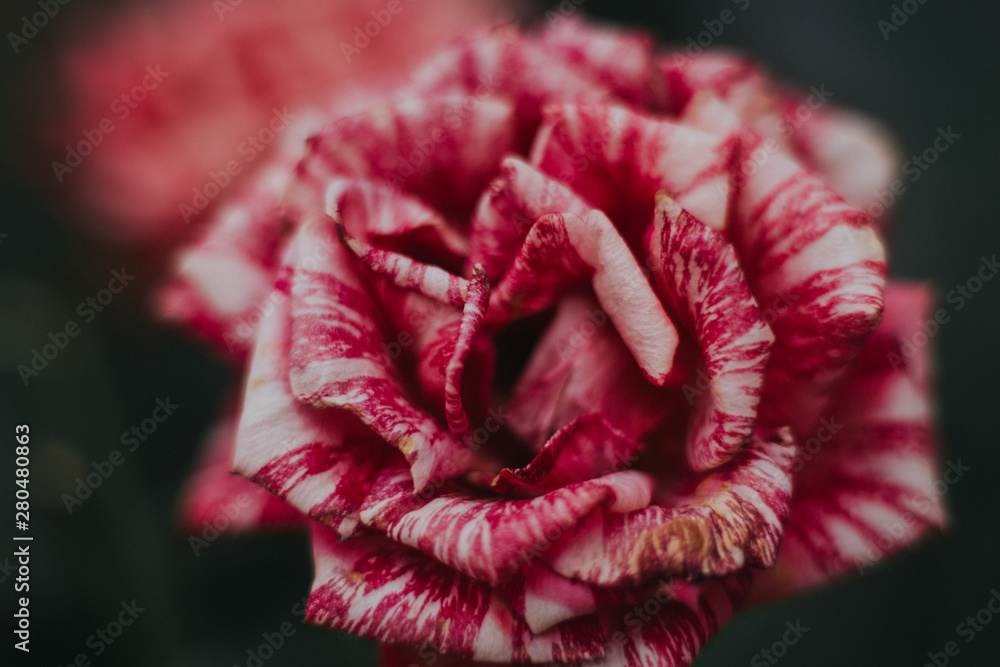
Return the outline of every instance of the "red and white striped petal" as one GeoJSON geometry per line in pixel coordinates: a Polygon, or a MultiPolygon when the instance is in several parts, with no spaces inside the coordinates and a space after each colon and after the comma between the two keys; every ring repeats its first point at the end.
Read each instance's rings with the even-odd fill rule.
{"type": "Polygon", "coordinates": [[[492,293],[488,318],[490,323],[503,323],[514,317],[529,315],[549,307],[566,291],[589,281],[601,305],[646,376],[654,384],[663,385],[670,370],[678,341],[677,332],[628,247],[608,218],[601,211],[593,210],[586,219],[570,214],[543,215],[532,227],[514,264],[492,293]]]}
{"type": "Polygon", "coordinates": [[[364,279],[357,259],[336,240],[333,221],[325,219],[320,222],[308,221],[300,229],[295,240],[295,268],[291,278],[291,326],[290,379],[293,392],[300,401],[312,406],[342,408],[355,414],[384,439],[402,452],[410,464],[417,490],[432,482],[459,474],[471,463],[471,457],[450,432],[443,428],[408,396],[402,379],[385,349],[384,319],[376,306],[370,286],[364,279]],[[320,259],[309,254],[317,247],[328,247],[329,251],[320,259]]]}
{"type": "Polygon", "coordinates": [[[725,101],[728,106],[744,118],[749,119],[754,115],[754,105],[758,105],[768,81],[752,60],[741,54],[720,49],[714,49],[692,57],[679,50],[663,53],[657,57],[656,63],[664,82],[664,95],[663,108],[675,114],[684,111],[688,103],[699,93],[707,93],[714,97],[725,101]]]}
{"type": "MultiPolygon", "coordinates": [[[[930,356],[927,347],[915,345],[920,326],[931,319],[933,300],[926,286],[890,282],[886,290],[886,307],[882,326],[869,338],[851,370],[836,387],[827,413],[813,425],[804,438],[796,464],[796,491],[778,562],[773,572],[762,574],[755,586],[759,598],[775,598],[847,573],[863,574],[876,563],[906,549],[947,523],[941,497],[952,479],[939,477],[934,414],[927,363],[930,356]]],[[[947,473],[958,481],[958,463],[947,473]]]]}
{"type": "Polygon", "coordinates": [[[187,532],[195,536],[202,534],[207,530],[238,533],[268,527],[298,527],[304,524],[304,514],[267,490],[232,472],[239,415],[236,410],[230,410],[215,427],[209,438],[204,452],[181,495],[183,503],[180,512],[180,518],[187,532]]]}
{"type": "Polygon", "coordinates": [[[493,481],[492,486],[498,493],[505,494],[512,492],[535,495],[552,491],[567,485],[595,478],[626,468],[636,460],[642,444],[612,427],[601,414],[591,413],[578,418],[555,433],[531,462],[523,468],[502,470],[493,481]]]}
{"type": "Polygon", "coordinates": [[[597,619],[573,621],[538,635],[533,634],[489,585],[476,581],[417,552],[376,536],[367,536],[341,543],[329,529],[318,526],[312,530],[316,575],[305,618],[313,623],[383,642],[423,646],[436,659],[442,653],[482,661],[511,663],[534,662],[576,662],[602,656],[603,630],[597,619]]]}
{"type": "Polygon", "coordinates": [[[572,17],[560,17],[550,22],[548,27],[539,34],[539,42],[547,52],[556,55],[569,64],[573,70],[585,72],[588,76],[614,92],[617,97],[640,108],[645,108],[651,99],[654,67],[654,44],[650,36],[640,32],[631,32],[598,25],[593,25],[572,17]]]}
{"type": "Polygon", "coordinates": [[[729,171],[734,145],[731,141],[687,126],[640,114],[628,108],[605,105],[562,105],[547,106],[543,123],[531,152],[531,164],[566,184],[614,220],[631,247],[638,248],[651,218],[655,194],[662,190],[670,191],[682,206],[712,228],[721,229],[725,226],[729,201],[729,171]]]}
{"type": "Polygon", "coordinates": [[[294,210],[307,211],[323,205],[322,196],[334,175],[371,179],[414,195],[448,217],[462,220],[469,214],[481,192],[494,175],[501,157],[514,148],[514,111],[509,102],[490,96],[471,101],[459,95],[429,98],[409,98],[335,121],[309,140],[309,153],[297,166],[298,181],[288,201],[294,210]]]}
{"type": "Polygon", "coordinates": [[[528,363],[516,382],[508,405],[511,428],[534,449],[539,450],[554,433],[582,415],[598,412],[609,426],[629,437],[638,439],[676,412],[678,398],[668,390],[675,383],[672,370],[664,387],[656,387],[648,382],[599,303],[589,295],[571,293],[559,300],[554,317],[533,350],[528,363]]]}
{"type": "Polygon", "coordinates": [[[403,254],[373,247],[367,243],[348,234],[338,219],[335,223],[338,234],[347,246],[372,272],[387,279],[398,287],[415,291],[424,296],[459,309],[463,308],[469,296],[469,281],[453,274],[440,267],[423,263],[403,254]]]}
{"type": "Polygon", "coordinates": [[[886,267],[884,250],[865,213],[852,207],[811,172],[780,150],[760,155],[761,139],[756,133],[720,105],[709,102],[685,111],[690,119],[701,126],[710,126],[741,142],[733,217],[726,231],[736,249],[740,264],[759,304],[775,312],[772,327],[776,337],[771,366],[777,374],[814,377],[824,381],[838,373],[856,354],[861,344],[877,324],[880,316],[886,267]]]}
{"type": "Polygon", "coordinates": [[[349,536],[357,530],[360,505],[382,468],[399,455],[373,434],[353,415],[345,411],[316,410],[295,400],[289,382],[290,298],[280,300],[275,315],[263,321],[250,364],[236,442],[233,469],[275,494],[304,513],[338,530],[342,536],[349,536]]]}
{"type": "Polygon", "coordinates": [[[499,282],[514,260],[534,222],[543,215],[551,213],[568,213],[586,218],[591,208],[577,194],[557,181],[538,171],[516,156],[506,156],[500,166],[500,174],[482,195],[472,219],[469,232],[470,246],[467,269],[477,263],[482,264],[493,284],[499,282]]]}
{"type": "Polygon", "coordinates": [[[291,164],[280,162],[264,169],[233,201],[218,211],[201,239],[178,256],[174,276],[158,293],[156,307],[161,317],[188,326],[214,342],[225,346],[230,354],[239,358],[248,352],[260,318],[268,313],[271,307],[268,301],[276,269],[278,246],[286,232],[286,226],[277,204],[292,175],[291,164]]]}
{"type": "Polygon", "coordinates": [[[451,354],[447,356],[447,366],[442,370],[445,377],[444,396],[445,413],[448,424],[454,434],[466,445],[471,445],[469,420],[462,397],[463,377],[467,362],[485,320],[489,298],[489,286],[485,272],[481,266],[476,265],[472,279],[469,281],[468,298],[463,309],[458,333],[451,347],[451,354]]]}
{"type": "Polygon", "coordinates": [[[412,481],[404,467],[386,466],[363,507],[360,516],[364,524],[385,534],[393,540],[418,549],[466,575],[494,584],[515,574],[524,563],[547,548],[555,537],[573,529],[601,507],[612,513],[627,512],[648,506],[652,491],[652,480],[644,474],[632,471],[611,473],[600,478],[570,485],[532,499],[518,500],[487,498],[462,490],[455,484],[441,486],[439,496],[433,497],[426,492],[415,493],[412,481]]]}
{"type": "Polygon", "coordinates": [[[692,663],[702,648],[742,605],[746,596],[747,576],[736,575],[700,584],[676,583],[668,590],[649,597],[629,610],[618,610],[621,615],[605,613],[608,639],[606,657],[589,664],[623,667],[686,667],[692,663]]]}
{"type": "Polygon", "coordinates": [[[708,470],[728,460],[749,440],[756,419],[766,365],[773,338],[742,275],[732,247],[721,235],[701,223],[664,192],[657,196],[654,221],[647,244],[650,258],[654,261],[653,278],[662,295],[697,339],[706,365],[710,386],[699,391],[687,445],[688,461],[695,470],[708,470]]]}
{"type": "Polygon", "coordinates": [[[786,431],[773,434],[766,439],[755,435],[750,446],[727,464],[707,474],[689,478],[686,488],[677,490],[669,506],[653,506],[625,514],[594,515],[580,528],[553,545],[541,558],[563,576],[601,586],[617,586],[643,583],[659,577],[719,577],[734,573],[747,566],[770,567],[776,559],[791,496],[791,472],[794,450],[790,435],[786,431]]]}
{"type": "Polygon", "coordinates": [[[410,254],[443,264],[465,256],[468,252],[468,243],[462,234],[434,211],[415,198],[381,184],[358,179],[334,179],[326,190],[326,214],[336,220],[340,220],[348,232],[382,249],[399,252],[404,250],[410,254]]]}
{"type": "Polygon", "coordinates": [[[814,101],[796,93],[783,93],[776,102],[784,122],[783,126],[798,157],[821,176],[824,181],[850,205],[863,210],[878,224],[885,220],[885,207],[877,198],[884,197],[898,173],[899,163],[898,152],[888,133],[881,125],[857,113],[834,108],[815,109],[814,101]]]}

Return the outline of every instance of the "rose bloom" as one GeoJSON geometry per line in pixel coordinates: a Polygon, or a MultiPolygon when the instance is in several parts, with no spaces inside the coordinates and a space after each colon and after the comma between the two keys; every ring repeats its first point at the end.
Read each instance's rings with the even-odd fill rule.
{"type": "Polygon", "coordinates": [[[823,88],[800,92],[775,85],[747,58],[724,52],[660,52],[642,35],[565,20],[528,35],[509,25],[470,37],[433,56],[399,88],[348,103],[303,144],[296,160],[279,161],[219,211],[201,240],[185,250],[158,303],[164,315],[209,337],[246,370],[243,394],[213,439],[185,505],[192,524],[245,527],[293,521],[311,529],[316,574],[306,616],[311,622],[383,642],[386,665],[444,661],[685,665],[734,612],[873,565],[941,527],[928,339],[919,335],[933,300],[926,286],[886,281],[882,210],[869,197],[894,176],[894,153],[875,125],[832,106],[823,88]]]}
{"type": "Polygon", "coordinates": [[[42,178],[72,205],[72,211],[105,237],[125,245],[153,245],[178,239],[226,196],[222,194],[252,173],[282,146],[302,139],[289,132],[289,118],[301,118],[305,107],[325,105],[333,90],[341,94],[373,76],[405,67],[416,55],[490,19],[496,4],[444,0],[398,1],[373,0],[288,0],[278,3],[261,0],[180,0],[156,5],[146,2],[123,11],[97,12],[81,21],[61,58],[63,110],[48,137],[52,160],[42,178]]]}

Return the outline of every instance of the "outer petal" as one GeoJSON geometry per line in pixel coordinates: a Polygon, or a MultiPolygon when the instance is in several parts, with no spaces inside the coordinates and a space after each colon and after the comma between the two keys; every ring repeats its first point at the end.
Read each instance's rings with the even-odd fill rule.
{"type": "Polygon", "coordinates": [[[374,535],[340,543],[332,532],[321,527],[314,527],[313,538],[316,575],[306,614],[308,621],[349,633],[387,642],[429,646],[435,651],[467,658],[495,662],[571,662],[602,656],[603,631],[597,620],[572,622],[535,636],[489,586],[459,573],[417,552],[374,535]]]}
{"type": "Polygon", "coordinates": [[[188,482],[182,496],[181,520],[189,533],[197,535],[210,528],[222,532],[243,532],[263,527],[301,525],[304,519],[302,512],[239,475],[233,474],[233,460],[239,414],[231,410],[215,428],[209,439],[205,452],[188,482]]]}
{"type": "Polygon", "coordinates": [[[165,319],[189,326],[214,342],[225,345],[231,354],[240,358],[248,351],[261,316],[272,309],[266,298],[270,294],[277,261],[277,247],[287,229],[276,203],[291,177],[290,165],[280,162],[263,170],[232,202],[218,211],[201,239],[177,257],[174,277],[157,296],[157,310],[165,319]]]}
{"type": "Polygon", "coordinates": [[[882,326],[870,337],[852,370],[836,387],[833,401],[824,417],[813,425],[796,462],[796,489],[786,534],[775,570],[762,575],[754,586],[760,598],[777,597],[849,572],[862,573],[878,561],[906,548],[945,524],[936,457],[934,420],[927,363],[930,354],[925,347],[913,348],[914,334],[929,316],[933,300],[925,286],[891,283],[886,291],[886,310],[882,326]]]}
{"type": "Polygon", "coordinates": [[[639,114],[627,108],[610,106],[554,105],[546,108],[546,119],[536,138],[529,161],[541,170],[567,184],[615,221],[632,249],[641,248],[642,236],[651,218],[655,193],[663,190],[673,193],[679,204],[714,229],[721,229],[726,221],[729,191],[729,168],[734,146],[732,142],[687,126],[639,114]]]}
{"type": "Polygon", "coordinates": [[[540,35],[540,41],[547,52],[556,54],[571,65],[574,70],[585,72],[593,79],[614,92],[621,99],[640,108],[646,107],[652,94],[653,52],[653,41],[649,35],[638,32],[629,32],[592,24],[570,17],[556,20],[540,35]]]}
{"type": "Polygon", "coordinates": [[[654,281],[669,304],[681,317],[700,345],[710,380],[710,386],[702,390],[688,442],[688,460],[696,470],[707,470],[731,458],[749,438],[755,421],[767,361],[773,337],[758,308],[740,270],[732,247],[717,233],[702,224],[662,192],[657,198],[657,206],[649,240],[649,255],[656,263],[653,273],[654,281]]]}
{"type": "Polygon", "coordinates": [[[384,439],[402,452],[409,462],[418,491],[430,482],[459,474],[471,463],[471,458],[454,437],[408,397],[398,372],[381,345],[384,341],[383,318],[373,306],[370,288],[362,278],[355,257],[333,238],[333,224],[328,220],[323,223],[309,222],[302,226],[296,238],[296,266],[292,279],[290,378],[293,391],[298,399],[313,406],[344,408],[356,414],[384,439]],[[315,247],[330,247],[330,252],[317,262],[308,253],[315,247]]]}
{"type": "Polygon", "coordinates": [[[398,455],[361,424],[354,415],[343,411],[321,411],[305,406],[294,398],[288,381],[289,359],[290,299],[286,296],[278,302],[275,314],[263,322],[248,373],[242,414],[238,431],[233,466],[236,471],[267,489],[308,515],[338,529],[342,535],[351,535],[357,526],[360,505],[383,466],[398,455]]]}
{"type": "Polygon", "coordinates": [[[672,600],[659,596],[651,597],[637,607],[647,609],[650,601],[657,603],[658,612],[651,616],[646,612],[624,611],[621,616],[610,617],[608,622],[611,639],[607,645],[607,654],[604,660],[591,663],[598,665],[638,667],[686,667],[691,664],[701,649],[741,605],[746,594],[746,576],[735,576],[698,585],[687,584],[677,586],[671,591],[676,597],[672,600]],[[616,627],[621,628],[621,634],[611,634],[610,630],[616,627]]]}
{"type": "Polygon", "coordinates": [[[490,305],[489,321],[504,322],[512,316],[529,315],[548,307],[567,289],[589,279],[599,301],[646,376],[655,384],[663,385],[670,370],[678,340],[676,330],[622,238],[607,217],[595,209],[585,220],[571,214],[542,216],[532,228],[514,264],[494,291],[490,305]]]}
{"type": "Polygon", "coordinates": [[[755,435],[753,444],[728,464],[702,477],[695,488],[679,490],[670,507],[653,506],[626,514],[594,516],[578,530],[564,537],[541,557],[563,576],[603,586],[636,584],[663,576],[676,576],[694,578],[724,576],[738,571],[748,564],[760,567],[770,567],[776,558],[791,495],[791,468],[794,449],[788,433],[780,433],[766,440],[755,435]]]}

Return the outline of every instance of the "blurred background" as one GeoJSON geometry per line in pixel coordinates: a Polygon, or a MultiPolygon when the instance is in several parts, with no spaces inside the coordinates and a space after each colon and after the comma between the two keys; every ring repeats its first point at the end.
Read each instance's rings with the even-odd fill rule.
{"type": "MultiPolygon", "coordinates": [[[[149,166],[137,176],[156,174],[163,191],[143,191],[132,173],[100,172],[99,145],[90,166],[58,176],[50,163],[68,160],[63,144],[78,140],[106,114],[120,133],[134,131],[149,119],[140,99],[124,118],[106,110],[114,96],[98,72],[73,99],[92,101],[98,113],[69,126],[65,55],[79,43],[117,39],[99,11],[134,11],[142,2],[51,2],[55,13],[33,32],[23,23],[45,3],[5,0],[0,11],[2,79],[0,214],[0,425],[5,439],[0,451],[4,526],[13,522],[14,424],[31,425],[31,653],[29,658],[4,645],[0,664],[70,665],[82,653],[96,665],[250,665],[263,636],[291,620],[296,631],[273,656],[261,661],[268,666],[375,665],[371,643],[299,623],[292,609],[308,592],[312,574],[307,539],[295,534],[211,540],[196,550],[177,526],[177,499],[197,452],[235,380],[234,371],[203,346],[152,320],[148,294],[164,270],[165,254],[150,237],[113,224],[133,206],[151,209],[184,179],[149,166]],[[67,193],[103,176],[122,196],[119,210],[72,204],[67,193]],[[26,385],[18,369],[72,321],[80,331],[26,385]],[[80,504],[66,505],[79,477],[95,472],[116,448],[125,458],[80,504]],[[121,435],[150,418],[159,398],[179,406],[130,452],[121,435]],[[97,636],[134,600],[136,620],[108,643],[97,636]],[[135,276],[119,294],[103,293],[116,269],[135,276]],[[93,231],[106,221],[111,240],[93,231]]],[[[960,138],[897,197],[890,273],[932,282],[943,295],[975,274],[983,260],[1000,252],[996,207],[1000,116],[1000,9],[995,3],[935,0],[814,2],[745,0],[683,1],[656,3],[563,0],[561,9],[650,30],[661,42],[686,44],[689,38],[747,50],[777,76],[802,88],[825,86],[837,104],[861,110],[893,129],[904,159],[922,153],[948,127],[960,138]],[[735,9],[736,19],[714,35],[709,30],[724,9],[735,9]]],[[[996,516],[1000,450],[996,420],[1000,410],[1000,280],[988,282],[952,316],[933,340],[939,351],[940,412],[946,458],[969,469],[945,494],[954,521],[948,533],[893,562],[836,586],[739,616],[712,641],[695,664],[699,667],[739,665],[924,665],[951,640],[961,649],[947,664],[969,666],[1000,664],[1000,617],[978,629],[969,643],[956,626],[982,610],[1000,587],[1000,531],[996,516]],[[789,621],[809,630],[786,654],[769,663],[762,655],[784,632],[789,621]]],[[[201,34],[206,54],[254,0],[202,0],[173,29],[201,34]]],[[[0,537],[0,568],[5,638],[13,611],[12,528],[0,537]]],[[[236,119],[243,102],[213,88],[202,105],[236,119]]],[[[281,53],[281,37],[265,24],[260,40],[239,36],[243,49],[281,53]]],[[[197,59],[164,64],[164,68],[205,68],[208,81],[234,64],[197,59]]],[[[207,119],[194,138],[209,164],[194,173],[208,174],[214,131],[207,119]]],[[[561,5],[553,2],[519,6],[520,15],[540,20],[561,5]]],[[[179,137],[151,136],[150,150],[190,150],[179,137]]],[[[454,26],[423,25],[428,40],[457,27],[464,17],[454,16],[454,26]]],[[[274,94],[309,99],[309,88],[292,84],[274,94]]],[[[155,67],[158,42],[149,38],[142,54],[155,67]]],[[[76,60],[86,72],[93,49],[76,60]]],[[[379,66],[375,54],[355,72],[379,66]]],[[[302,51],[303,68],[319,55],[302,51]]],[[[165,235],[188,233],[176,224],[165,235]]],[[[364,12],[379,3],[356,3],[364,12]]],[[[354,22],[339,27],[349,36],[354,22]]]]}

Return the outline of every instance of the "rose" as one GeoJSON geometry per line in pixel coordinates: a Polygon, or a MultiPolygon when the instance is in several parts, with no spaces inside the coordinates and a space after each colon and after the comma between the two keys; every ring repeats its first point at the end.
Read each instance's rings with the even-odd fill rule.
{"type": "Polygon", "coordinates": [[[870,140],[873,127],[812,97],[777,89],[754,66],[732,55],[655,54],[645,37],[563,20],[534,36],[506,28],[473,37],[434,57],[404,86],[359,113],[331,117],[284,179],[260,181],[220,214],[202,241],[186,251],[160,303],[168,315],[197,326],[239,358],[250,351],[237,434],[218,445],[233,448],[234,469],[310,518],[317,573],[306,616],[313,622],[387,643],[386,664],[434,664],[442,655],[493,662],[687,663],[733,612],[756,600],[779,597],[870,564],[911,545],[945,520],[935,488],[935,451],[926,347],[901,357],[901,341],[924,321],[931,301],[925,287],[886,282],[880,220],[869,219],[855,173],[891,175],[885,140],[870,140]]]}
{"type": "Polygon", "coordinates": [[[178,240],[234,189],[285,145],[302,142],[297,130],[306,121],[304,108],[328,104],[334,90],[341,99],[369,77],[398,70],[419,53],[483,22],[491,15],[494,3],[469,3],[447,0],[389,3],[385,1],[297,0],[275,3],[258,0],[178,0],[174,2],[93,14],[75,26],[75,35],[60,56],[60,116],[44,135],[49,149],[39,179],[72,206],[74,213],[110,240],[129,245],[157,245],[178,240]],[[341,50],[359,50],[345,57],[341,50]]]}

